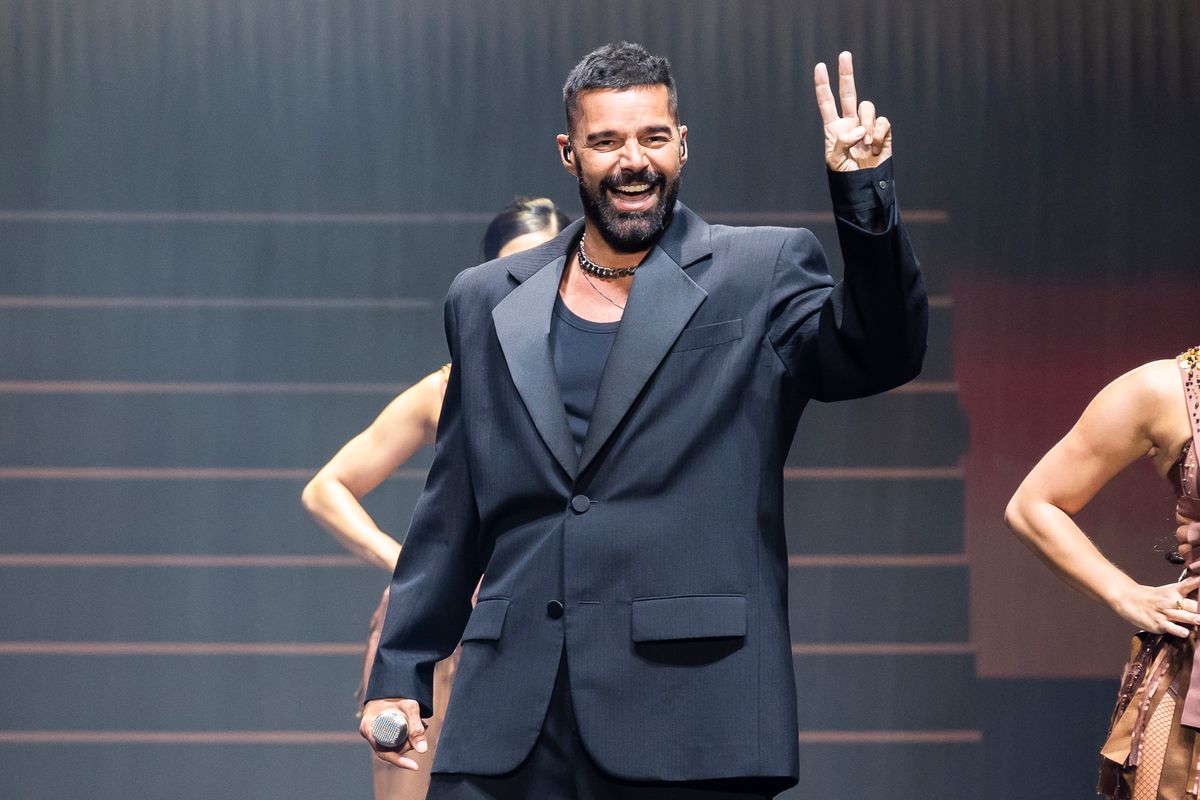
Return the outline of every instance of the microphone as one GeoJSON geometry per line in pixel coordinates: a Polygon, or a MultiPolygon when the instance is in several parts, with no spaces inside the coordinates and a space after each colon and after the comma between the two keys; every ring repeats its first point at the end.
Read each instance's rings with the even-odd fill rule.
{"type": "Polygon", "coordinates": [[[377,744],[384,749],[399,749],[408,738],[408,727],[405,715],[398,711],[390,710],[382,713],[374,720],[371,730],[372,736],[377,744]]]}

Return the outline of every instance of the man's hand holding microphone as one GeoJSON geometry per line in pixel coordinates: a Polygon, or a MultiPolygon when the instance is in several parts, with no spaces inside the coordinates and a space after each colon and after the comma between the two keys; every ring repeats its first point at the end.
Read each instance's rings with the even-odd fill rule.
{"type": "Polygon", "coordinates": [[[359,729],[360,734],[368,741],[378,758],[399,768],[418,771],[420,766],[412,759],[402,754],[410,750],[420,753],[426,753],[429,746],[426,740],[426,726],[420,716],[419,705],[413,700],[388,698],[371,700],[364,707],[359,729]]]}

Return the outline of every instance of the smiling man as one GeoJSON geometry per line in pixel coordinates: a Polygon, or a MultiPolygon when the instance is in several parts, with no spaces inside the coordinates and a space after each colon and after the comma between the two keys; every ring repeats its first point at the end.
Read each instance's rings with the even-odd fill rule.
{"type": "Polygon", "coordinates": [[[840,114],[823,63],[813,73],[825,134],[825,159],[846,272],[841,284],[830,279],[822,247],[807,229],[711,227],[677,200],[688,147],[669,64],[636,45],[623,43],[596,49],[571,70],[564,89],[568,131],[556,138],[562,165],[577,178],[585,216],[542,247],[467,270],[454,281],[445,304],[446,330],[454,366],[445,396],[435,458],[393,578],[391,602],[360,728],[369,741],[373,719],[392,708],[406,714],[411,735],[399,751],[376,751],[399,768],[416,768],[406,750],[424,750],[422,715],[431,713],[433,664],[463,642],[457,681],[435,760],[429,798],[769,798],[798,780],[797,715],[788,623],[783,504],[783,463],[806,402],[856,398],[898,386],[920,372],[928,312],[921,275],[895,204],[891,124],[868,101],[858,102],[849,52],[839,56],[840,114]],[[485,574],[474,610],[469,601],[480,574],[485,574]]]}

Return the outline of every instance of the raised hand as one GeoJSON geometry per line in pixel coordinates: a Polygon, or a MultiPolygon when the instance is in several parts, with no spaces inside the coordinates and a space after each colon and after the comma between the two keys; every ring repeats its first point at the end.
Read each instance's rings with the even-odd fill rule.
{"type": "Polygon", "coordinates": [[[838,65],[841,114],[832,91],[826,66],[823,62],[816,65],[814,72],[815,93],[824,126],[825,158],[828,168],[834,171],[850,171],[875,167],[892,156],[892,136],[891,123],[886,117],[877,116],[874,104],[870,101],[858,102],[854,80],[851,52],[845,51],[839,54],[838,65]]]}

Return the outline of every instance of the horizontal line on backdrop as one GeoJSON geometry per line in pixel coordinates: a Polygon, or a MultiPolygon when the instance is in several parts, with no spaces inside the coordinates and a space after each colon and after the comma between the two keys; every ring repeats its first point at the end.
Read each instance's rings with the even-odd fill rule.
{"type": "MultiPolygon", "coordinates": [[[[736,225],[799,225],[831,223],[835,220],[832,211],[792,210],[770,211],[748,211],[706,211],[698,212],[702,218],[713,223],[736,225]]],[[[945,224],[950,221],[949,211],[938,209],[902,210],[902,217],[905,223],[922,224],[945,224]]]]}
{"type": "Polygon", "coordinates": [[[404,310],[432,308],[441,305],[432,300],[420,298],[355,298],[217,297],[114,296],[102,297],[74,296],[35,296],[9,295],[0,297],[0,308],[107,309],[144,309],[151,308],[174,309],[185,308],[208,309],[343,310],[381,309],[388,310],[404,310]]]}
{"type": "Polygon", "coordinates": [[[255,568],[368,567],[365,562],[352,555],[228,554],[137,554],[83,553],[43,554],[39,553],[0,553],[0,568],[49,568],[150,567],[223,568],[231,567],[255,568]]]}
{"type": "MultiPolygon", "coordinates": [[[[291,298],[269,297],[175,297],[153,296],[113,296],[105,297],[0,295],[0,308],[99,309],[191,308],[208,309],[350,310],[357,309],[409,310],[440,307],[440,301],[420,298],[291,298]]],[[[953,298],[945,295],[929,296],[930,308],[945,309],[953,308],[953,298]]]]}
{"type": "Polygon", "coordinates": [[[811,468],[784,468],[784,478],[790,480],[828,480],[835,479],[924,480],[962,479],[963,469],[955,467],[863,467],[823,468],[813,467],[811,468]]]}
{"type": "Polygon", "coordinates": [[[957,394],[960,386],[954,381],[918,381],[905,384],[889,391],[896,394],[957,394]]]}
{"type": "MultiPolygon", "coordinates": [[[[84,467],[0,467],[0,480],[306,480],[316,474],[317,468],[164,468],[84,467]]],[[[887,467],[815,468],[785,468],[783,477],[788,480],[923,480],[960,479],[964,476],[961,468],[887,467]]],[[[427,472],[422,469],[402,469],[392,474],[391,479],[425,479],[427,472]]]]}
{"type": "MultiPolygon", "coordinates": [[[[316,474],[317,468],[165,468],[161,467],[143,468],[99,467],[1,467],[0,479],[33,480],[307,480],[316,474]]],[[[391,478],[410,479],[424,479],[426,470],[400,469],[391,478]]]]}
{"type": "Polygon", "coordinates": [[[977,743],[983,740],[982,730],[895,730],[853,731],[801,731],[799,735],[799,744],[936,744],[977,743]]]}
{"type": "Polygon", "coordinates": [[[396,395],[408,388],[410,384],[316,382],[142,382],[120,381],[0,381],[0,394],[219,394],[223,395],[242,394],[371,394],[396,395]]]}
{"type": "MultiPolygon", "coordinates": [[[[153,642],[17,641],[0,641],[0,655],[163,656],[330,656],[361,655],[365,646],[360,642],[153,642]]],[[[972,655],[976,650],[970,643],[870,643],[793,643],[791,647],[793,655],[808,656],[838,655],[847,656],[863,655],[878,656],[921,655],[972,655]]]]}
{"type": "MultiPolygon", "coordinates": [[[[218,745],[241,744],[350,744],[361,746],[363,741],[357,733],[349,731],[151,731],[75,730],[0,730],[0,744],[207,744],[218,745]]],[[[812,730],[799,732],[799,744],[934,744],[977,743],[982,741],[982,732],[978,730],[895,730],[849,731],[812,730]]]]}
{"type": "Polygon", "coordinates": [[[919,655],[974,655],[975,647],[968,643],[949,642],[945,643],[873,643],[792,643],[792,651],[794,655],[810,656],[825,655],[839,655],[848,656],[861,655],[884,656],[919,655]]]}
{"type": "MultiPolygon", "coordinates": [[[[478,212],[464,211],[432,212],[276,212],[219,210],[209,211],[140,211],[118,210],[113,211],[65,210],[0,210],[0,223],[48,223],[253,224],[319,224],[408,225],[457,223],[488,223],[496,216],[493,211],[478,212]]],[[[831,223],[833,219],[832,211],[793,210],[761,211],[743,210],[717,211],[702,211],[702,216],[715,222],[729,224],[789,224],[831,223]]],[[[950,217],[948,211],[932,209],[915,209],[902,212],[905,222],[927,224],[946,224],[950,217]]]]}
{"type": "MultiPolygon", "coordinates": [[[[47,568],[152,567],[225,568],[230,567],[257,568],[368,567],[366,563],[351,555],[253,554],[185,554],[43,553],[0,553],[0,568],[47,568]]],[[[830,554],[826,555],[790,555],[787,566],[803,568],[843,567],[854,568],[954,567],[969,565],[967,554],[913,554],[909,555],[830,554]]]]}
{"type": "Polygon", "coordinates": [[[363,739],[354,731],[142,731],[86,730],[0,730],[0,744],[204,744],[219,745],[242,744],[273,744],[292,745],[315,744],[349,744],[362,745],[363,739]]]}
{"type": "Polygon", "coordinates": [[[207,211],[147,211],[117,210],[109,211],[64,209],[60,210],[0,210],[0,223],[52,223],[215,224],[337,224],[386,225],[456,223],[488,223],[495,217],[495,212],[286,212],[217,210],[207,211]]]}
{"type": "MultiPolygon", "coordinates": [[[[332,382],[210,382],[60,381],[0,380],[0,394],[270,394],[371,394],[394,395],[403,392],[411,384],[332,382]]],[[[916,381],[891,390],[899,394],[925,394],[958,393],[957,382],[938,381],[916,381]]]]}
{"type": "Polygon", "coordinates": [[[301,642],[115,642],[55,641],[0,641],[0,655],[174,656],[362,656],[365,646],[362,642],[307,643],[301,642]]]}
{"type": "Polygon", "coordinates": [[[791,567],[915,567],[964,566],[969,563],[967,555],[963,553],[937,554],[903,554],[885,555],[869,554],[860,554],[789,555],[787,564],[791,567]]]}

